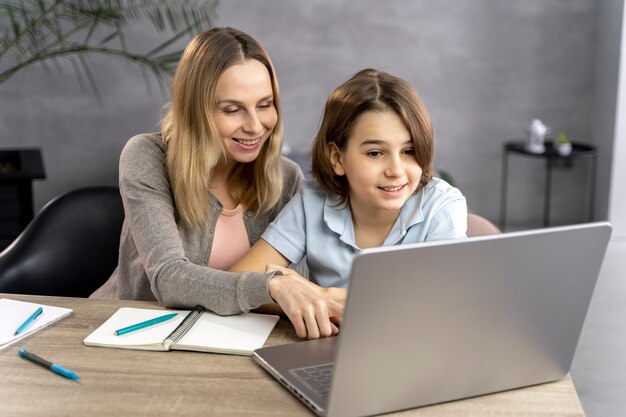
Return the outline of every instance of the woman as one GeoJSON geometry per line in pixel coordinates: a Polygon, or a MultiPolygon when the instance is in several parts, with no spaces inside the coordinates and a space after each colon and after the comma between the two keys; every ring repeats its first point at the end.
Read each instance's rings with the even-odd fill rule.
{"type": "Polygon", "coordinates": [[[173,80],[171,107],[161,122],[161,133],[141,134],[130,139],[122,152],[120,160],[120,188],[126,215],[121,236],[118,266],[107,282],[91,295],[96,298],[156,300],[164,306],[186,308],[201,305],[219,314],[237,314],[274,302],[268,290],[268,281],[274,274],[257,272],[237,273],[226,272],[259,238],[268,225],[295,193],[303,175],[298,165],[280,156],[283,132],[280,115],[278,86],[272,64],[265,50],[251,36],[231,28],[214,28],[195,37],[184,51],[173,80]]]}

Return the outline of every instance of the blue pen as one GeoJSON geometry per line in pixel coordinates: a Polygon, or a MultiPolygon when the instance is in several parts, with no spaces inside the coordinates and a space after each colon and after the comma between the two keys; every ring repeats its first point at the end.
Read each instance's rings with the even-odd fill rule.
{"type": "Polygon", "coordinates": [[[65,377],[69,379],[76,380],[81,379],[74,372],[65,368],[60,365],[49,362],[38,356],[29,352],[24,349],[20,349],[18,352],[19,356],[23,358],[31,361],[48,369],[57,374],[65,377]]]}
{"type": "Polygon", "coordinates": [[[115,335],[119,336],[127,333],[145,328],[171,319],[177,316],[179,313],[172,313],[161,316],[142,322],[126,327],[119,329],[115,331],[115,335]]]}
{"type": "Polygon", "coordinates": [[[24,331],[41,315],[43,311],[42,307],[39,307],[25,322],[21,324],[15,332],[14,335],[18,335],[24,331]]]}

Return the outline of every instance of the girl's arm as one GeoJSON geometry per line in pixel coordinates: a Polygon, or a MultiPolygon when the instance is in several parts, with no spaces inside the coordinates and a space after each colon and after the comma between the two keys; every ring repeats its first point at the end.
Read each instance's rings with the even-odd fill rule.
{"type": "Polygon", "coordinates": [[[270,312],[284,312],[291,321],[299,337],[313,339],[330,336],[339,332],[336,325],[341,322],[343,314],[343,304],[333,299],[335,289],[326,289],[312,283],[287,267],[291,262],[265,240],[260,239],[240,261],[231,268],[232,272],[255,271],[273,271],[274,275],[268,282],[268,291],[270,296],[279,306],[278,310],[271,305],[262,307],[263,311],[270,312]]]}
{"type": "Polygon", "coordinates": [[[236,272],[253,271],[260,272],[264,272],[268,263],[273,264],[277,266],[286,268],[290,264],[289,260],[285,257],[277,250],[263,239],[259,239],[251,248],[229,271],[236,272]]]}

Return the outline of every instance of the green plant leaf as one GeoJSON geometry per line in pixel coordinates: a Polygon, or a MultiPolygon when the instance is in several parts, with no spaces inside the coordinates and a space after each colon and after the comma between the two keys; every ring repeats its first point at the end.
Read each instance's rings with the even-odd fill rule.
{"type": "Polygon", "coordinates": [[[561,132],[560,132],[557,138],[557,143],[560,144],[565,144],[570,143],[570,141],[568,137],[565,133],[561,132]]]}
{"type": "Polygon", "coordinates": [[[181,54],[181,50],[171,50],[183,37],[190,37],[212,26],[218,1],[212,0],[0,0],[0,83],[5,82],[22,69],[37,63],[47,68],[47,62],[62,58],[70,63],[80,84],[87,79],[95,96],[100,98],[95,77],[88,57],[97,54],[121,58],[148,71],[141,74],[151,74],[160,86],[164,83],[164,77],[172,74],[181,54]],[[146,51],[131,50],[126,41],[126,34],[131,24],[139,21],[148,21],[155,32],[171,32],[169,38],[146,51]]]}

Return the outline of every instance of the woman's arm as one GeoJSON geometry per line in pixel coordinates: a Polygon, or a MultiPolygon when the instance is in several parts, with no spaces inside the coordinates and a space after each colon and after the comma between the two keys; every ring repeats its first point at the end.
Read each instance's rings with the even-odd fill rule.
{"type": "Polygon", "coordinates": [[[272,301],[267,290],[267,282],[272,274],[260,272],[235,273],[211,269],[205,265],[210,248],[212,228],[206,227],[191,231],[179,227],[176,221],[176,215],[165,164],[165,151],[159,137],[143,135],[131,139],[125,148],[120,159],[120,189],[123,199],[129,233],[124,250],[121,254],[126,272],[119,277],[121,281],[118,286],[141,286],[144,293],[149,292],[164,306],[189,308],[199,304],[219,314],[234,314],[247,311],[272,301]]]}
{"type": "Polygon", "coordinates": [[[284,312],[291,321],[299,337],[313,339],[330,336],[338,332],[337,324],[341,321],[343,314],[343,304],[336,301],[332,298],[333,292],[310,282],[291,269],[286,268],[291,262],[266,241],[261,238],[244,257],[230,269],[235,272],[250,271],[266,271],[275,273],[268,282],[268,290],[271,297],[278,304],[279,310],[271,305],[262,306],[262,312],[284,312]]]}

